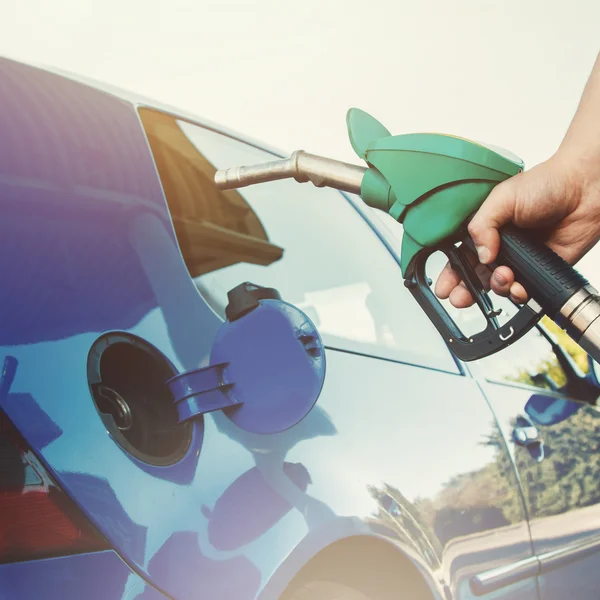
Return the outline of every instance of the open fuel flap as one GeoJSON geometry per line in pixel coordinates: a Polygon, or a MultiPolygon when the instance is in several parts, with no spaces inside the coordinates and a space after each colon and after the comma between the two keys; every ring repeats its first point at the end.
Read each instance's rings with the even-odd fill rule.
{"type": "Polygon", "coordinates": [[[315,326],[305,313],[293,305],[283,301],[276,290],[262,287],[246,282],[228,292],[227,319],[220,328],[213,343],[209,367],[185,372],[168,379],[167,384],[174,398],[180,422],[184,423],[211,411],[222,410],[236,426],[254,433],[267,434],[283,431],[294,425],[307,415],[319,397],[325,377],[325,355],[322,340],[315,326]]]}

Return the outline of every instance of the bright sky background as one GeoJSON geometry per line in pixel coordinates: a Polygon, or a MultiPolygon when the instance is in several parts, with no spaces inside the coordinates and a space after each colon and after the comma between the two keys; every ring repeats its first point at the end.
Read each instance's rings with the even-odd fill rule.
{"type": "MultiPolygon", "coordinates": [[[[223,124],[288,151],[299,148],[355,162],[345,134],[345,111],[352,106],[363,108],[378,118],[394,133],[437,131],[485,141],[514,151],[530,167],[548,157],[555,150],[567,128],[600,45],[600,0],[369,0],[301,0],[101,0],[0,0],[0,55],[59,67],[135,91],[223,124]]],[[[600,249],[579,265],[592,281],[600,286],[600,249]]]]}

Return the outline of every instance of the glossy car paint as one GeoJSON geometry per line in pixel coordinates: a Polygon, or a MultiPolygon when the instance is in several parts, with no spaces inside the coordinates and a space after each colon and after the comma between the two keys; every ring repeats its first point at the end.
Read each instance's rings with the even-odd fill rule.
{"type": "MultiPolygon", "coordinates": [[[[212,343],[221,322],[193,286],[178,248],[160,183],[134,104],[127,100],[35,68],[8,61],[0,61],[0,180],[2,269],[0,344],[3,353],[18,360],[17,374],[0,405],[56,479],[104,535],[121,558],[149,584],[174,598],[277,598],[294,575],[318,551],[337,540],[354,536],[376,537],[416,564],[434,598],[473,598],[473,578],[492,569],[511,568],[534,557],[524,506],[518,494],[507,517],[498,511],[498,497],[519,485],[498,426],[477,382],[468,376],[328,349],[326,382],[316,407],[297,425],[273,436],[247,433],[218,411],[194,422],[194,435],[185,458],[170,467],[149,466],[124,452],[107,432],[93,404],[86,375],[86,360],[93,342],[106,331],[128,331],[154,345],[181,372],[207,366],[212,343]],[[500,487],[478,492],[477,504],[465,513],[452,495],[456,481],[478,481],[490,472],[500,487]]],[[[536,569],[513,581],[500,575],[495,598],[536,599],[536,569]]],[[[38,568],[37,563],[2,566],[0,573],[38,568]]],[[[56,559],[55,565],[86,560],[78,556],[56,559]]],[[[48,577],[61,581],[60,568],[47,570],[48,577]]],[[[142,589],[128,592],[127,598],[147,597],[142,589]]]]}
{"type": "Polygon", "coordinates": [[[105,551],[95,553],[0,565],[0,599],[5,600],[44,598],[50,600],[85,598],[91,600],[104,600],[108,598],[118,600],[164,600],[165,596],[158,592],[129,568],[114,551],[105,551]]]}

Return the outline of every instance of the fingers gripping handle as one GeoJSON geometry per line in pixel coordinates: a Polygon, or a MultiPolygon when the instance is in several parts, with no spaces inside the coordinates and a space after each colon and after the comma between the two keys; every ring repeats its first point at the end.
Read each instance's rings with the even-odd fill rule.
{"type": "Polygon", "coordinates": [[[515,280],[520,282],[532,298],[538,302],[548,316],[553,319],[559,314],[561,309],[570,298],[580,289],[588,285],[588,281],[551,249],[542,243],[535,241],[523,231],[509,224],[500,231],[501,244],[496,264],[510,267],[515,275],[515,280]]]}

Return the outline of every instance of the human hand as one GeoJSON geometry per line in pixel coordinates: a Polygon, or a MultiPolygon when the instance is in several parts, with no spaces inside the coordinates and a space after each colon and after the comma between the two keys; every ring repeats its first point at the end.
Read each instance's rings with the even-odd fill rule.
{"type": "MultiPolygon", "coordinates": [[[[527,301],[527,293],[521,284],[517,282],[511,269],[502,265],[493,271],[487,266],[496,259],[500,245],[499,229],[508,222],[524,229],[537,229],[541,235],[541,240],[570,264],[576,263],[600,238],[600,165],[566,151],[559,151],[552,158],[528,171],[519,174],[497,185],[471,221],[467,229],[477,249],[478,258],[472,255],[472,262],[484,286],[502,296],[510,296],[513,301],[520,303],[527,301]]],[[[439,276],[435,288],[436,295],[442,299],[448,299],[455,308],[465,308],[474,304],[474,299],[448,263],[439,276]]]]}

